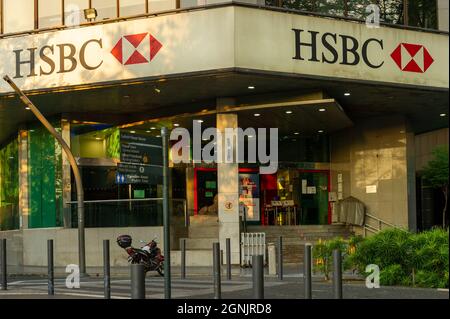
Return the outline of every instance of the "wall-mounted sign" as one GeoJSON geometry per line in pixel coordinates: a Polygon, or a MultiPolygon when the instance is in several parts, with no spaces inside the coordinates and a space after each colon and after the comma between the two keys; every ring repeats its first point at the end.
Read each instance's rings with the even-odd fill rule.
{"type": "Polygon", "coordinates": [[[118,163],[117,168],[118,173],[117,176],[121,176],[120,184],[162,184],[162,167],[160,166],[143,165],[126,163],[118,163]]]}
{"type": "MultiPolygon", "coordinates": [[[[260,221],[260,210],[259,187],[259,175],[255,173],[249,174],[239,173],[239,185],[240,189],[239,200],[243,205],[246,209],[246,217],[247,221],[260,221]]],[[[243,214],[242,210],[240,214],[243,214]]]]}
{"type": "Polygon", "coordinates": [[[140,164],[153,165],[162,165],[162,152],[161,139],[155,137],[135,134],[125,132],[121,131],[120,134],[120,158],[121,162],[128,163],[140,164]]]}

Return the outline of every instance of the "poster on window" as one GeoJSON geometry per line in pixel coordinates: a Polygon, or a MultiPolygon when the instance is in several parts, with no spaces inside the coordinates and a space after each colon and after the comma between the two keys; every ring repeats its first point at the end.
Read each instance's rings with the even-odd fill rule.
{"type": "Polygon", "coordinates": [[[240,202],[244,205],[241,205],[240,210],[241,215],[243,215],[243,207],[246,206],[246,217],[247,221],[260,221],[260,210],[259,187],[259,175],[255,173],[243,174],[245,173],[239,173],[239,180],[240,202]]]}

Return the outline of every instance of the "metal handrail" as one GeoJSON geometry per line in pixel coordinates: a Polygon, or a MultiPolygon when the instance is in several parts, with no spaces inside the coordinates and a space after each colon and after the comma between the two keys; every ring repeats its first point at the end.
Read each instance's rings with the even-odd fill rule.
{"type": "Polygon", "coordinates": [[[369,231],[376,234],[382,230],[382,226],[383,224],[392,228],[394,228],[400,230],[404,230],[404,229],[400,227],[385,221],[385,220],[382,219],[373,215],[366,213],[365,216],[369,218],[371,218],[377,221],[378,223],[378,227],[377,227],[367,224],[367,222],[365,220],[363,228],[364,232],[364,238],[367,234],[367,231],[369,231]]]}
{"type": "Polygon", "coordinates": [[[395,228],[399,228],[399,227],[383,220],[380,218],[367,213],[365,215],[370,218],[377,220],[377,221],[382,223],[388,226],[395,228]]]}

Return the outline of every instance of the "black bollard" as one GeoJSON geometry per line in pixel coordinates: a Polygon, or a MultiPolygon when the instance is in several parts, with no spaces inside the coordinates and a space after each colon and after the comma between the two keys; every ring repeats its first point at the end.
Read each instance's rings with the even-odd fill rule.
{"type": "Polygon", "coordinates": [[[1,242],[0,250],[1,264],[1,282],[2,290],[7,290],[7,256],[6,243],[6,239],[2,239],[1,242]]]}
{"type": "Polygon", "coordinates": [[[213,267],[214,287],[214,299],[221,299],[221,275],[220,254],[220,244],[218,243],[213,243],[213,267]]]}
{"type": "Polygon", "coordinates": [[[282,243],[282,236],[279,236],[278,241],[277,257],[278,265],[278,278],[279,280],[283,280],[283,257],[282,248],[283,250],[282,243]]]}
{"type": "Polygon", "coordinates": [[[110,299],[111,297],[110,275],[110,249],[109,240],[103,240],[103,253],[104,273],[104,298],[106,299],[110,299]]]}
{"type": "Polygon", "coordinates": [[[227,280],[231,280],[231,242],[230,238],[226,238],[226,254],[227,272],[227,280]]]}
{"type": "Polygon", "coordinates": [[[144,265],[142,264],[132,264],[130,265],[131,273],[131,299],[145,299],[145,276],[144,265]]]}
{"type": "Polygon", "coordinates": [[[337,299],[341,299],[343,298],[342,287],[342,262],[341,253],[339,249],[334,249],[336,250],[333,250],[333,276],[334,298],[337,299]]]}
{"type": "Polygon", "coordinates": [[[48,267],[48,295],[54,295],[54,267],[53,248],[53,241],[54,240],[50,239],[47,242],[47,247],[48,267]]]}
{"type": "Polygon", "coordinates": [[[312,299],[312,249],[312,245],[308,243],[308,244],[305,245],[304,258],[304,279],[305,299],[312,299]]]}
{"type": "Polygon", "coordinates": [[[180,240],[181,258],[181,279],[185,279],[186,277],[186,238],[185,240],[184,238],[180,240]]]}
{"type": "Polygon", "coordinates": [[[263,255],[253,255],[252,258],[252,267],[253,291],[254,299],[264,299],[264,274],[263,255]]]}

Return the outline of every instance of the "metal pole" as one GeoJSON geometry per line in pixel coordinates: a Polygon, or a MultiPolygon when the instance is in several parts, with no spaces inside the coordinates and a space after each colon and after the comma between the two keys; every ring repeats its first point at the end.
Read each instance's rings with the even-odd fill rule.
{"type": "Polygon", "coordinates": [[[308,243],[305,245],[304,258],[304,279],[305,299],[312,299],[312,271],[311,267],[312,263],[312,245],[308,243]]]}
{"type": "Polygon", "coordinates": [[[168,130],[166,126],[161,129],[162,144],[163,158],[163,221],[164,243],[164,290],[165,299],[171,299],[171,284],[170,261],[170,226],[169,203],[169,176],[168,157],[169,147],[168,134],[168,130]]]}
{"type": "Polygon", "coordinates": [[[59,143],[65,152],[74,174],[75,181],[76,185],[77,197],[78,227],[78,232],[79,266],[81,276],[86,276],[85,253],[85,241],[84,218],[84,193],[81,175],[75,159],[69,147],[62,137],[42,114],[37,108],[21,90],[17,86],[10,78],[7,74],[3,78],[14,90],[19,96],[23,103],[27,106],[50,133],[59,143]]]}
{"type": "Polygon", "coordinates": [[[2,273],[1,280],[2,290],[7,290],[7,256],[6,243],[6,239],[2,239],[1,242],[1,249],[0,253],[1,257],[1,265],[2,273]]]}
{"type": "Polygon", "coordinates": [[[181,279],[186,279],[186,239],[184,238],[180,240],[181,258],[181,279]]]}
{"type": "Polygon", "coordinates": [[[231,272],[231,242],[230,238],[226,238],[226,255],[227,273],[227,280],[231,280],[232,277],[231,272]]]}
{"type": "Polygon", "coordinates": [[[48,267],[48,295],[54,295],[54,267],[53,248],[53,241],[54,240],[50,239],[47,242],[47,247],[48,267]]]}
{"type": "Polygon", "coordinates": [[[131,299],[145,299],[145,276],[144,265],[142,264],[132,264],[130,265],[131,271],[131,299]]]}
{"type": "Polygon", "coordinates": [[[103,253],[104,273],[104,298],[106,299],[110,299],[111,297],[110,275],[110,245],[109,240],[103,240],[103,253]]]}
{"type": "Polygon", "coordinates": [[[334,298],[336,299],[342,299],[342,270],[342,266],[341,253],[339,249],[334,249],[336,250],[333,250],[333,276],[334,298]]]}
{"type": "Polygon", "coordinates": [[[213,243],[213,267],[214,287],[214,299],[221,299],[221,275],[220,254],[220,245],[217,241],[216,243],[213,243]]]}
{"type": "Polygon", "coordinates": [[[279,280],[283,280],[283,263],[282,244],[282,236],[279,236],[278,239],[277,259],[278,265],[278,278],[279,280]]]}
{"type": "Polygon", "coordinates": [[[263,255],[253,255],[252,257],[253,289],[254,299],[264,299],[264,276],[263,259],[263,255]]]}

